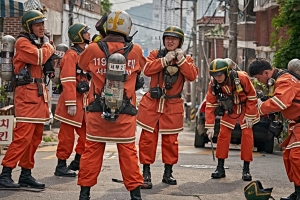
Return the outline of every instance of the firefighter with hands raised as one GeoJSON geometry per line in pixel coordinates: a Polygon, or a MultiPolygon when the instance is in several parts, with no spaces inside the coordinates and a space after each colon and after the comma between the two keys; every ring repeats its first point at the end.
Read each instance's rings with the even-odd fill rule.
{"type": "Polygon", "coordinates": [[[231,136],[231,133],[235,126],[237,121],[239,121],[242,130],[241,149],[241,160],[244,161],[243,165],[242,180],[251,182],[252,178],[249,167],[250,163],[253,159],[252,155],[253,143],[253,133],[252,126],[260,120],[256,107],[257,101],[255,88],[253,86],[248,75],[244,72],[230,69],[228,62],[224,59],[215,59],[210,63],[209,72],[213,79],[209,82],[208,91],[206,97],[206,109],[205,111],[206,115],[205,128],[207,128],[207,133],[209,140],[212,140],[214,133],[214,125],[216,116],[221,116],[220,123],[220,131],[218,136],[216,152],[216,156],[218,159],[218,164],[216,170],[211,175],[211,177],[216,179],[225,177],[224,160],[228,158],[228,154],[231,136]]]}
{"type": "Polygon", "coordinates": [[[16,125],[13,130],[14,134],[14,138],[12,142],[9,146],[1,164],[4,166],[0,175],[0,187],[5,188],[15,188],[24,187],[37,188],[41,189],[45,188],[45,184],[36,181],[34,177],[31,175],[31,171],[34,167],[34,155],[43,137],[44,124],[49,118],[48,93],[44,81],[46,74],[43,73],[43,65],[45,65],[54,52],[54,48],[49,42],[49,38],[44,35],[45,29],[44,22],[46,19],[42,13],[36,10],[32,10],[25,13],[22,17],[22,24],[23,32],[20,33],[15,44],[15,54],[13,58],[14,72],[16,76],[16,82],[14,98],[16,125]],[[12,171],[17,165],[21,167],[21,173],[18,184],[14,182],[11,177],[12,171]]]}
{"type": "Polygon", "coordinates": [[[61,66],[60,79],[62,86],[62,92],[59,98],[54,118],[61,121],[58,136],[58,142],[56,154],[58,161],[54,174],[57,176],[76,177],[75,171],[79,170],[81,156],[85,149],[86,131],[86,126],[84,108],[87,104],[87,93],[89,89],[89,86],[87,74],[79,67],[77,62],[80,54],[84,51],[85,47],[90,41],[90,35],[89,31],[90,27],[82,23],[76,23],[69,27],[68,36],[71,41],[74,45],[67,50],[61,61],[61,66]],[[78,137],[75,149],[76,154],[74,159],[67,168],[66,160],[69,158],[73,151],[75,137],[74,132],[75,130],[79,137],[78,137]]]}
{"type": "Polygon", "coordinates": [[[91,85],[88,97],[90,104],[86,107],[87,127],[85,150],[81,157],[80,166],[80,170],[78,176],[78,183],[81,187],[79,199],[84,200],[90,199],[90,191],[91,187],[97,184],[97,178],[101,170],[105,148],[107,142],[116,143],[118,149],[119,161],[121,171],[125,187],[129,191],[132,200],[141,200],[140,186],[143,184],[143,178],[140,171],[135,143],[136,117],[136,88],[137,75],[141,73],[142,69],[146,62],[140,46],[132,43],[129,35],[132,25],[131,17],[124,11],[114,11],[107,16],[106,25],[107,36],[96,43],[91,43],[80,56],[78,64],[83,70],[92,74],[91,85]]]}
{"type": "Polygon", "coordinates": [[[300,200],[300,160],[299,162],[300,154],[300,119],[299,112],[295,112],[300,109],[300,79],[296,77],[300,67],[300,61],[296,59],[291,60],[288,64],[288,68],[291,72],[273,67],[271,65],[266,59],[256,58],[249,63],[249,72],[250,76],[255,78],[260,82],[266,85],[269,89],[269,98],[265,101],[259,101],[257,106],[260,114],[261,115],[277,112],[281,112],[284,118],[290,121],[288,128],[288,137],[284,140],[280,146],[284,149],[283,154],[283,159],[287,175],[290,181],[294,183],[295,191],[287,197],[280,198],[280,200],[300,200]]]}
{"type": "Polygon", "coordinates": [[[166,48],[151,51],[144,69],[144,75],[151,77],[150,89],[142,98],[140,102],[137,123],[142,129],[139,144],[139,155],[140,163],[143,164],[143,174],[144,182],[143,189],[152,189],[150,165],[154,163],[156,156],[156,152],[159,134],[162,134],[162,160],[164,164],[164,172],[162,182],[171,185],[176,185],[178,181],[172,176],[173,169],[173,165],[178,162],[178,135],[183,129],[184,114],[183,101],[181,95],[185,81],[194,81],[198,74],[198,69],[195,65],[193,59],[189,56],[184,54],[182,47],[184,40],[184,33],[178,26],[170,26],[163,32],[163,43],[166,48]]]}

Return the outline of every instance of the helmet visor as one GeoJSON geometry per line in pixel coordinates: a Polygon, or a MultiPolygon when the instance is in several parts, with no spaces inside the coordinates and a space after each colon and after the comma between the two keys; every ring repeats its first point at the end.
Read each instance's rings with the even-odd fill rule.
{"type": "Polygon", "coordinates": [[[219,76],[225,73],[224,71],[220,71],[216,72],[210,72],[210,75],[214,77],[215,76],[219,76]]]}
{"type": "Polygon", "coordinates": [[[83,34],[87,32],[89,32],[90,28],[89,26],[86,26],[82,32],[82,34],[83,34]]]}
{"type": "Polygon", "coordinates": [[[48,19],[44,17],[45,18],[39,18],[32,21],[31,24],[35,24],[46,21],[48,19]]]}

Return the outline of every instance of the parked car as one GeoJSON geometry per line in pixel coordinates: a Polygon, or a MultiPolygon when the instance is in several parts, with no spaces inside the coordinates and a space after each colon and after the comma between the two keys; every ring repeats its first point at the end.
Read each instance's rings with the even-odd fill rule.
{"type": "MultiPolygon", "coordinates": [[[[274,135],[269,132],[269,126],[271,122],[267,115],[260,117],[260,121],[253,126],[254,140],[254,147],[257,147],[257,151],[263,151],[267,153],[273,153],[274,143],[274,135]]],[[[205,115],[206,99],[200,105],[198,110],[196,114],[196,123],[195,134],[194,147],[204,147],[209,141],[206,133],[207,129],[205,129],[205,115]]],[[[237,122],[235,127],[231,134],[231,139],[230,144],[241,144],[241,137],[242,133],[241,131],[240,124],[237,122]]],[[[215,122],[213,142],[216,143],[220,128],[220,118],[221,117],[217,116],[215,122]]]]}

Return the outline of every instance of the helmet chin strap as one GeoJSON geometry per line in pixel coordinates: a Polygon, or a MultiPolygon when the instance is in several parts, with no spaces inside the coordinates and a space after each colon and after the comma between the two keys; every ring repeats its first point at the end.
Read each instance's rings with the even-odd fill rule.
{"type": "Polygon", "coordinates": [[[84,43],[89,44],[91,42],[89,40],[85,39],[84,38],[84,43]]]}

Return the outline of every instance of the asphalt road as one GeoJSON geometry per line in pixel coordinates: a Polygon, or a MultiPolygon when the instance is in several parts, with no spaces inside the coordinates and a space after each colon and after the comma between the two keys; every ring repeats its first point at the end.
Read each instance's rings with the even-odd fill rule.
{"type": "MultiPolygon", "coordinates": [[[[241,179],[242,167],[242,162],[239,157],[240,153],[238,146],[232,146],[229,154],[229,158],[225,161],[226,171],[226,178],[217,180],[210,178],[211,173],[214,171],[217,163],[213,161],[211,153],[210,145],[207,144],[206,148],[193,148],[194,133],[187,126],[179,137],[179,162],[173,168],[173,175],[177,180],[178,185],[174,186],[167,185],[161,182],[163,171],[163,166],[160,146],[160,142],[158,146],[156,162],[151,166],[153,189],[147,190],[142,190],[142,198],[145,200],[209,200],[231,200],[235,199],[240,200],[245,199],[243,189],[250,182],[245,182],[241,179]]],[[[54,170],[57,162],[55,154],[56,148],[55,143],[44,144],[38,150],[35,157],[36,161],[36,165],[32,172],[34,177],[38,180],[46,184],[46,189],[42,192],[37,193],[20,191],[0,191],[0,199],[11,200],[74,200],[78,199],[80,188],[77,184],[77,178],[70,178],[54,176],[54,170]]],[[[258,152],[253,152],[254,160],[250,167],[253,180],[260,180],[264,188],[273,187],[272,196],[276,199],[289,194],[293,191],[293,185],[288,181],[280,152],[275,152],[275,154],[266,154],[258,152]]],[[[130,200],[130,194],[121,183],[116,183],[111,181],[112,178],[121,179],[121,174],[119,169],[117,148],[114,144],[107,144],[103,166],[102,170],[98,179],[98,184],[91,188],[91,200],[130,200]]],[[[18,166],[13,172],[13,178],[17,183],[20,172],[20,168],[18,166]]],[[[140,129],[137,127],[137,143],[139,137],[140,129]]],[[[74,157],[74,152],[67,162],[70,162],[74,157]]],[[[0,158],[2,160],[3,154],[0,158]]]]}

